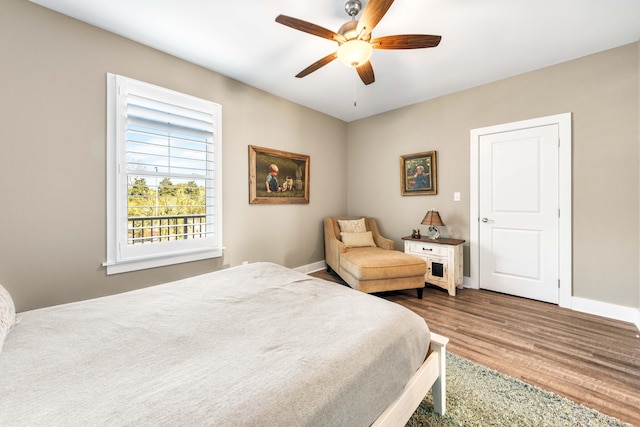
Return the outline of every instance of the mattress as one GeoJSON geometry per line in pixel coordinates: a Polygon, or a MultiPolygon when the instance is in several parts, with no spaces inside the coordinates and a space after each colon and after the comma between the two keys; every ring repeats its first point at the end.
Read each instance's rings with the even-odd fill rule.
{"type": "Polygon", "coordinates": [[[429,330],[423,319],[407,309],[382,299],[270,263],[255,263],[116,295],[20,313],[22,320],[7,337],[0,358],[0,426],[37,425],[199,425],[268,426],[370,425],[401,392],[408,379],[424,361],[429,345],[429,330]]]}

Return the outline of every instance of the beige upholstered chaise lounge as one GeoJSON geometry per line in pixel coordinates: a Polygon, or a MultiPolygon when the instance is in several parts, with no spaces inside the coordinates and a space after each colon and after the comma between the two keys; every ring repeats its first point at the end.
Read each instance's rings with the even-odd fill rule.
{"type": "Polygon", "coordinates": [[[372,218],[324,218],[325,257],[328,271],[334,270],[348,285],[355,289],[368,293],[408,289],[417,289],[418,297],[422,299],[422,293],[425,283],[426,263],[420,258],[395,250],[395,242],[380,235],[376,220],[372,218]]]}

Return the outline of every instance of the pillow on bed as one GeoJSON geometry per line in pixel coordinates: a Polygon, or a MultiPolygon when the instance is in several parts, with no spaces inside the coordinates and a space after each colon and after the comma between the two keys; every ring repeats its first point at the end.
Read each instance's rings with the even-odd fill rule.
{"type": "Polygon", "coordinates": [[[338,224],[341,232],[352,233],[365,233],[366,231],[365,219],[363,218],[356,220],[338,220],[338,224]]]}
{"type": "Polygon", "coordinates": [[[346,247],[376,247],[371,230],[366,232],[357,232],[353,233],[345,232],[341,232],[341,239],[343,243],[346,247]]]}
{"type": "Polygon", "coordinates": [[[6,289],[0,284],[0,351],[1,353],[5,339],[9,332],[15,324],[15,307],[12,298],[6,289]]]}

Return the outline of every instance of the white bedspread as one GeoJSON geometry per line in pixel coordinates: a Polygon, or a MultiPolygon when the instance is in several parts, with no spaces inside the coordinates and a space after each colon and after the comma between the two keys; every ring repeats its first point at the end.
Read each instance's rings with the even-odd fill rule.
{"type": "Polygon", "coordinates": [[[429,331],[423,319],[399,305],[269,263],[256,263],[117,295],[21,313],[22,321],[9,335],[0,354],[0,426],[190,425],[339,426],[369,425],[397,395],[424,359],[429,345],[429,331]]]}

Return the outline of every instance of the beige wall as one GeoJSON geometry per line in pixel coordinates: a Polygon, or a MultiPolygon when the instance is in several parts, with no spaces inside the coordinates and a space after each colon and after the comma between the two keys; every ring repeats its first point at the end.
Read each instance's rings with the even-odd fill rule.
{"type": "Polygon", "coordinates": [[[0,210],[0,282],[12,292],[18,311],[124,291],[251,261],[267,260],[295,267],[324,260],[321,221],[324,216],[348,213],[379,217],[383,232],[397,241],[418,225],[427,209],[436,208],[443,214],[448,235],[469,239],[469,129],[566,112],[573,112],[574,296],[639,308],[640,304],[639,150],[640,49],[637,43],[348,124],[283,100],[217,74],[63,16],[23,0],[0,1],[0,117],[0,192],[2,203],[0,210]],[[106,255],[105,206],[105,75],[109,71],[212,100],[223,105],[224,227],[225,258],[107,277],[101,265],[106,255]],[[311,204],[287,206],[248,205],[248,169],[247,146],[251,144],[311,155],[311,204]],[[399,155],[437,149],[439,173],[437,196],[400,197],[399,155]],[[453,191],[462,193],[461,202],[453,202],[453,191]]]}
{"type": "Polygon", "coordinates": [[[346,192],[340,191],[346,181],[346,123],[286,101],[222,76],[40,7],[24,0],[1,0],[0,5],[0,115],[2,122],[0,129],[0,222],[0,282],[13,294],[18,311],[119,292],[240,264],[244,261],[273,261],[292,268],[323,260],[322,217],[346,213],[346,192]],[[105,97],[107,72],[115,73],[215,101],[223,106],[223,213],[224,217],[223,240],[226,247],[224,258],[107,277],[101,263],[106,260],[105,167],[105,97]],[[248,205],[248,148],[250,144],[310,155],[311,192],[310,205],[248,205]]]}
{"type": "MultiPolygon", "coordinates": [[[[631,307],[639,307],[639,131],[638,127],[639,77],[638,42],[615,49],[354,122],[348,124],[349,181],[348,210],[351,215],[367,214],[378,218],[384,232],[401,247],[400,239],[417,227],[428,209],[435,208],[441,213],[449,236],[469,240],[469,130],[476,128],[568,112],[573,112],[573,296],[631,307]],[[399,156],[429,150],[438,150],[438,196],[400,196],[399,156]],[[453,202],[454,191],[461,191],[462,201],[453,202]]],[[[469,275],[468,262],[464,274],[469,275]]]]}

